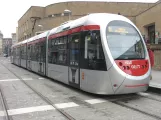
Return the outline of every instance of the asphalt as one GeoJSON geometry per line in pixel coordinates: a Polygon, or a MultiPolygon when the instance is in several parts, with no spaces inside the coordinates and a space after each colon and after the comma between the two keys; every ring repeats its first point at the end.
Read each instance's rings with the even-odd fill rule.
{"type": "MultiPolygon", "coordinates": [[[[146,120],[154,120],[157,118],[161,119],[161,96],[156,94],[145,92],[139,93],[139,96],[136,94],[133,99],[129,99],[123,100],[119,98],[129,97],[125,96],[100,96],[87,93],[83,91],[78,90],[66,85],[59,83],[54,80],[43,77],[21,68],[9,63],[11,62],[8,60],[10,59],[0,58],[0,86],[3,91],[5,100],[7,105],[7,110],[9,114],[13,120],[67,120],[64,116],[57,111],[56,111],[54,107],[47,103],[42,99],[32,90],[23,83],[19,78],[14,75],[11,71],[18,75],[21,78],[28,84],[48,99],[56,106],[64,111],[77,120],[139,120],[137,119],[146,120]],[[117,99],[117,102],[111,102],[110,99],[117,99]],[[7,66],[6,69],[3,65],[7,66]]],[[[150,87],[157,87],[152,85],[156,84],[157,85],[161,83],[159,75],[160,75],[161,71],[152,71],[152,79],[150,82],[150,87]]],[[[1,112],[5,111],[4,110],[2,105],[0,102],[0,120],[5,120],[4,116],[1,112]]],[[[128,95],[132,98],[132,95],[128,95]]]]}

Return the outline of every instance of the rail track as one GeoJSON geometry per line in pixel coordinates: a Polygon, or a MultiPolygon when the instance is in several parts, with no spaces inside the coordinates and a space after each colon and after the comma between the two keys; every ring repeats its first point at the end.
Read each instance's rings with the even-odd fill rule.
{"type": "MultiPolygon", "coordinates": [[[[150,94],[152,93],[148,91],[146,93],[142,94],[139,93],[135,94],[122,95],[110,96],[104,96],[90,95],[97,98],[100,98],[107,101],[118,105],[132,110],[136,111],[145,115],[153,118],[159,120],[161,119],[161,116],[160,115],[151,113],[151,111],[147,111],[146,109],[139,109],[139,108],[134,106],[130,106],[128,103],[128,101],[139,99],[141,98],[151,100],[157,102],[161,102],[161,100],[158,98],[156,98],[147,94],[151,93],[150,94]]],[[[51,105],[66,118],[70,120],[77,120],[74,118],[63,110],[56,107],[52,101],[38,91],[30,85],[14,72],[6,66],[3,63],[2,65],[12,73],[26,85],[31,89],[41,98],[47,103],[50,105],[51,105]]],[[[76,96],[72,96],[74,97],[69,97],[69,99],[70,99],[76,103],[80,105],[82,105],[92,108],[94,108],[91,104],[87,103],[83,100],[80,98],[76,96]]],[[[153,94],[157,96],[159,94],[153,94]]],[[[48,85],[47,87],[49,87],[48,85]]]]}
{"type": "Polygon", "coordinates": [[[0,88],[0,101],[2,106],[3,112],[2,112],[4,120],[11,120],[13,119],[9,116],[8,112],[8,108],[7,103],[5,97],[1,88],[1,85],[0,88]]]}
{"type": "MultiPolygon", "coordinates": [[[[54,103],[42,94],[31,86],[19,76],[14,72],[6,66],[5,65],[1,63],[2,65],[12,73],[19,79],[27,86],[35,93],[43,100],[48,104],[54,107],[55,109],[56,110],[60,113],[66,118],[69,120],[75,120],[75,118],[74,118],[67,113],[63,110],[55,106],[54,103]]],[[[9,119],[8,119],[6,120],[11,120],[9,119]]],[[[7,114],[7,109],[6,112],[7,114]]]]}

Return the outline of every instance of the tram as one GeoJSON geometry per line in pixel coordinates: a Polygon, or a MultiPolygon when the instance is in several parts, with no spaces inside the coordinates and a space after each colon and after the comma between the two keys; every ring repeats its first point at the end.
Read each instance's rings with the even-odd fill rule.
{"type": "Polygon", "coordinates": [[[18,43],[12,46],[12,63],[37,73],[54,79],[77,88],[91,93],[108,95],[134,93],[148,90],[147,89],[149,84],[151,72],[151,68],[149,58],[146,47],[145,43],[140,32],[136,26],[127,18],[123,16],[114,14],[102,13],[93,13],[78,19],[66,22],[57,27],[38,35],[24,41],[18,43]]]}

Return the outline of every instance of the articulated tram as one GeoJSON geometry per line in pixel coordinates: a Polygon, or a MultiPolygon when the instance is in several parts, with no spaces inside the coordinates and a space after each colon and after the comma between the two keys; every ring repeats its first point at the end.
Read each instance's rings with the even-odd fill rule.
{"type": "Polygon", "coordinates": [[[147,51],[146,46],[142,37],[139,31],[135,25],[128,19],[120,15],[111,14],[105,13],[94,13],[75,20],[64,23],[57,27],[38,35],[24,41],[18,43],[12,46],[12,54],[11,59],[12,63],[24,68],[42,75],[46,76],[88,92],[98,94],[103,94],[107,95],[118,94],[134,93],[144,91],[146,91],[148,87],[150,79],[151,69],[149,58],[147,51]]]}

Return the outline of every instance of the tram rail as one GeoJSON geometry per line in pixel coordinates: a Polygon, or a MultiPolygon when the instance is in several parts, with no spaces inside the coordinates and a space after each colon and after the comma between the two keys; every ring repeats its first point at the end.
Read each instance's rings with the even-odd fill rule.
{"type": "MultiPolygon", "coordinates": [[[[63,110],[55,106],[53,102],[46,97],[31,86],[26,82],[19,76],[14,72],[7,67],[3,64],[1,62],[2,65],[12,73],[19,79],[27,86],[34,92],[43,100],[47,103],[55,108],[55,110],[56,110],[60,113],[66,118],[69,120],[75,120],[75,118],[74,118],[63,110]]],[[[6,112],[8,116],[7,109],[6,111],[6,112]]],[[[11,119],[6,119],[9,120],[11,119]]]]}
{"type": "Polygon", "coordinates": [[[4,116],[2,117],[6,120],[12,120],[12,119],[9,115],[7,110],[8,110],[7,102],[6,102],[3,91],[0,85],[0,101],[2,105],[3,109],[4,116]]]}
{"type": "MultiPolygon", "coordinates": [[[[104,100],[118,105],[135,111],[143,114],[147,116],[151,117],[155,119],[161,119],[161,116],[160,116],[156,114],[154,114],[149,111],[143,110],[145,109],[139,109],[138,107],[127,105],[128,101],[137,99],[142,98],[149,99],[157,102],[161,102],[161,100],[157,99],[153,96],[149,96],[151,95],[149,91],[148,91],[144,94],[139,94],[141,93],[134,94],[120,95],[112,96],[114,95],[110,96],[108,96],[102,95],[104,96],[97,95],[93,95],[92,93],[92,96],[99,98],[104,100]]],[[[75,120],[75,118],[74,118],[67,113],[63,110],[56,107],[53,102],[46,97],[34,88],[31,86],[19,76],[14,72],[6,66],[4,64],[2,65],[12,73],[26,85],[31,89],[47,103],[50,105],[51,105],[59,112],[65,117],[70,120],[75,120]]],[[[70,99],[76,103],[80,105],[83,105],[91,108],[95,108],[93,106],[88,103],[87,103],[80,98],[76,96],[72,96],[74,97],[69,97],[69,99],[70,99]]],[[[155,95],[157,95],[156,93],[155,95]]]]}

